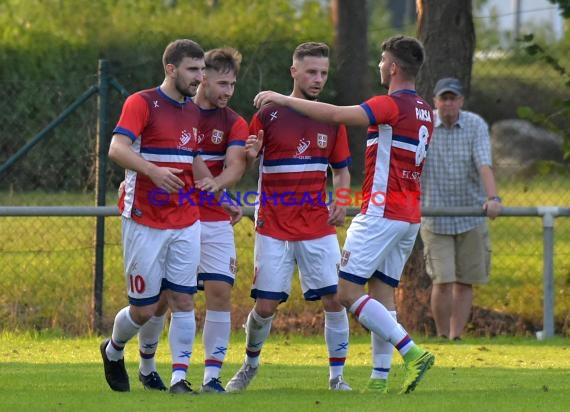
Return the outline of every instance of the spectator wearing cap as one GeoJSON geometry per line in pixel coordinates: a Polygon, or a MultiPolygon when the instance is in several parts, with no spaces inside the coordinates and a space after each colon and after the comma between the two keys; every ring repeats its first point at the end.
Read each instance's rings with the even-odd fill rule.
{"type": "MultiPolygon", "coordinates": [[[[442,78],[436,84],[434,90],[435,117],[434,132],[422,175],[422,207],[440,208],[461,207],[481,207],[487,217],[493,219],[501,212],[501,200],[498,195],[492,167],[489,131],[487,123],[477,114],[463,110],[464,98],[462,83],[457,78],[442,78]]],[[[439,216],[422,218],[421,235],[424,245],[424,255],[427,273],[432,280],[431,308],[438,336],[455,340],[460,340],[471,314],[473,295],[473,286],[487,283],[489,278],[490,258],[490,245],[485,216],[439,216]]]]}

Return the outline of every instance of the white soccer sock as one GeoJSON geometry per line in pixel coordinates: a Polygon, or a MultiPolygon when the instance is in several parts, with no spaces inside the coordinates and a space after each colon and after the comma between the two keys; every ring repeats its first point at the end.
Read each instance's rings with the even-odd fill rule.
{"type": "Polygon", "coordinates": [[[172,372],[171,385],[173,385],[181,380],[186,379],[187,371],[192,353],[196,329],[195,316],[194,310],[186,312],[172,312],[169,333],[169,341],[172,359],[172,372]]]}
{"type": "Polygon", "coordinates": [[[387,309],[378,301],[367,295],[363,295],[353,303],[349,310],[353,313],[359,322],[369,330],[375,333],[385,340],[390,342],[404,355],[414,343],[409,337],[406,331],[392,317],[387,309]]]}
{"type": "Polygon", "coordinates": [[[118,361],[124,357],[124,347],[128,341],[136,335],[141,326],[134,322],[131,317],[129,312],[131,307],[127,306],[119,311],[116,316],[114,322],[111,340],[110,344],[107,345],[106,350],[106,355],[109,360],[114,361],[118,361]]]}
{"type": "Polygon", "coordinates": [[[325,340],[327,345],[329,357],[329,375],[330,379],[343,374],[344,366],[348,351],[349,329],[349,324],[346,310],[343,307],[343,310],[338,312],[325,312],[325,340]]]}
{"type": "MultiPolygon", "coordinates": [[[[370,377],[376,379],[388,379],[388,377],[391,367],[393,355],[393,345],[389,342],[385,340],[375,333],[371,333],[372,353],[373,368],[370,377]]],[[[389,311],[390,315],[397,321],[397,316],[396,311],[389,311]]]]}
{"type": "Polygon", "coordinates": [[[165,315],[160,316],[153,316],[140,328],[138,335],[140,359],[139,364],[139,371],[144,375],[148,375],[153,372],[156,371],[155,356],[161,333],[164,327],[165,321],[165,315]]]}
{"type": "Polygon", "coordinates": [[[231,312],[206,310],[203,332],[203,344],[205,357],[204,384],[208,383],[213,378],[218,378],[226,355],[228,346],[231,329],[231,312]]]}
{"type": "Polygon", "coordinates": [[[274,315],[267,318],[262,318],[253,308],[248,316],[246,324],[246,353],[245,362],[252,367],[259,367],[259,358],[262,347],[270,332],[272,322],[274,315]]]}

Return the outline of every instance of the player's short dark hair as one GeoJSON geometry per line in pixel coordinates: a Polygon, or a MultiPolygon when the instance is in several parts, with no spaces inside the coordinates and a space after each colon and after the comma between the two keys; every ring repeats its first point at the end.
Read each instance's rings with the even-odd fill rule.
{"type": "Polygon", "coordinates": [[[384,41],[381,46],[381,51],[391,53],[402,70],[408,77],[412,78],[416,77],[425,59],[425,52],[422,43],[418,40],[412,37],[401,35],[396,35],[384,41]]]}
{"type": "Polygon", "coordinates": [[[212,69],[219,73],[223,73],[234,72],[236,76],[238,75],[242,59],[242,55],[239,51],[231,47],[224,47],[210,50],[205,53],[205,63],[206,69],[212,69]]]}
{"type": "Polygon", "coordinates": [[[306,56],[315,57],[329,57],[329,47],[325,43],[317,42],[306,42],[298,45],[294,51],[293,56],[293,60],[303,60],[306,56]]]}
{"type": "Polygon", "coordinates": [[[187,57],[199,59],[204,57],[204,52],[201,46],[194,41],[187,39],[179,39],[169,43],[163,54],[162,60],[164,68],[168,64],[172,64],[175,66],[179,66],[183,59],[187,57]]]}

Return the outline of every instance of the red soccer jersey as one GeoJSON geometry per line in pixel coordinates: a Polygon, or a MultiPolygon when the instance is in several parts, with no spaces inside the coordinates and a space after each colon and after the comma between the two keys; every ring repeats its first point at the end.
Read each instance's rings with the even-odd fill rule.
{"type": "Polygon", "coordinates": [[[250,133],[256,135],[260,129],[264,129],[263,153],[260,160],[259,203],[256,207],[256,229],[258,233],[278,239],[295,241],[314,239],[336,233],[336,228],[327,224],[328,214],[326,189],[327,169],[329,164],[334,168],[345,168],[351,163],[345,127],[322,123],[311,119],[289,108],[270,105],[263,108],[255,114],[250,124],[250,133]]]}
{"type": "MultiPolygon", "coordinates": [[[[247,121],[230,108],[227,107],[208,110],[200,109],[201,116],[198,134],[197,146],[199,154],[206,163],[213,176],[217,176],[223,171],[226,151],[230,147],[235,146],[244,147],[249,133],[247,121]]],[[[193,197],[196,204],[199,205],[201,221],[226,221],[230,220],[229,214],[211,198],[204,195],[198,190],[193,197]]]]}
{"type": "Polygon", "coordinates": [[[189,199],[188,192],[194,188],[192,165],[196,147],[196,139],[200,115],[198,107],[189,99],[182,103],[172,100],[159,87],[138,92],[128,97],[124,104],[121,116],[113,133],[128,136],[133,142],[132,149],[146,160],[162,167],[171,167],[184,170],[179,176],[184,182],[184,187],[177,193],[168,194],[162,189],[157,188],[148,177],[130,170],[126,170],[124,194],[119,200],[119,208],[123,216],[131,218],[141,224],[161,229],[187,228],[199,219],[198,207],[189,199]]]}
{"type": "Polygon", "coordinates": [[[433,130],[433,116],[432,109],[414,90],[400,90],[385,96],[376,96],[361,104],[369,117],[370,125],[368,132],[365,159],[365,177],[362,187],[366,199],[361,206],[361,213],[419,224],[421,215],[420,204],[421,187],[420,178],[424,161],[433,130]]]}

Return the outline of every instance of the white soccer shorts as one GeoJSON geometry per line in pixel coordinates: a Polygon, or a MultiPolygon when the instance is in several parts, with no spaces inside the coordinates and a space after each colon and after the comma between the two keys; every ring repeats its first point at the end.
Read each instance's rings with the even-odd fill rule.
{"type": "Polygon", "coordinates": [[[200,253],[200,221],[196,222],[192,226],[181,229],[157,229],[142,225],[128,218],[122,218],[122,236],[125,274],[129,299],[129,303],[136,306],[143,306],[152,304],[158,301],[161,289],[168,289],[178,292],[191,294],[196,293],[196,276],[200,253]]]}
{"type": "Polygon", "coordinates": [[[255,239],[255,274],[250,297],[277,300],[284,302],[288,299],[291,289],[293,272],[296,264],[298,264],[301,287],[305,300],[318,300],[322,296],[336,293],[338,282],[338,267],[340,260],[340,253],[338,241],[336,235],[329,235],[316,239],[300,241],[285,241],[262,235],[257,233],[255,239]]]}
{"type": "Polygon", "coordinates": [[[233,286],[237,270],[237,262],[233,228],[229,221],[217,221],[207,222],[201,221],[201,247],[200,262],[198,268],[198,290],[204,290],[204,281],[213,280],[226,282],[233,286]]]}
{"type": "Polygon", "coordinates": [[[372,277],[376,277],[392,287],[397,287],[399,283],[404,266],[411,253],[421,224],[415,224],[402,221],[388,219],[378,216],[358,214],[352,221],[349,227],[341,258],[339,277],[352,282],[363,285],[372,277]]]}

